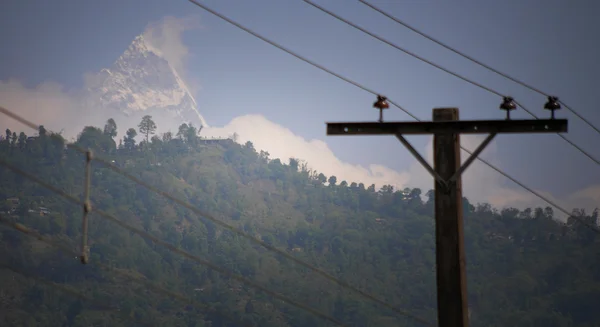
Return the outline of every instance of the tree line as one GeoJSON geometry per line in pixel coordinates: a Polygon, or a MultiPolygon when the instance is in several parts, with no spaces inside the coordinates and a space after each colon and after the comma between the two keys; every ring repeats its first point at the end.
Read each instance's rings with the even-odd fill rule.
{"type": "MultiPolygon", "coordinates": [[[[308,163],[292,158],[286,162],[270,158],[268,152],[256,150],[250,141],[242,145],[232,141],[210,145],[199,142],[198,129],[182,124],[175,136],[166,133],[156,136],[156,124],[144,123],[117,142],[117,123],[109,119],[103,128],[85,126],[74,143],[91,148],[107,159],[121,163],[124,170],[238,228],[400,308],[435,322],[435,244],[433,193],[415,188],[398,190],[387,184],[381,188],[345,181],[308,169],[308,163]],[[134,141],[138,133],[144,138],[140,143],[134,141]]],[[[105,221],[92,213],[89,228],[91,262],[87,266],[5,228],[0,228],[0,254],[8,263],[41,277],[80,290],[97,299],[108,301],[134,320],[145,318],[164,326],[239,326],[239,321],[255,326],[325,326],[320,319],[166,250],[105,221]],[[101,262],[183,294],[211,307],[205,312],[94,268],[94,262],[101,262]]],[[[557,221],[551,208],[497,209],[485,203],[473,203],[463,198],[469,300],[472,326],[597,326],[600,322],[595,313],[600,295],[600,237],[572,218],[566,222],[557,221]]],[[[92,205],[161,239],[332,316],[350,326],[421,326],[412,320],[392,313],[344,290],[298,266],[125,179],[100,164],[92,164],[92,205]]],[[[87,326],[92,325],[131,326],[117,315],[59,293],[53,289],[0,270],[0,324],[10,326],[87,326]]],[[[64,201],[51,192],[6,169],[0,167],[0,211],[12,219],[37,230],[61,244],[77,245],[81,237],[81,208],[64,201]],[[38,207],[48,208],[49,215],[40,215],[38,207]]],[[[40,127],[37,137],[13,141],[14,131],[0,142],[0,156],[72,195],[82,195],[84,157],[69,147],[63,138],[40,127]]],[[[598,212],[573,211],[573,216],[598,225],[598,212]]]]}

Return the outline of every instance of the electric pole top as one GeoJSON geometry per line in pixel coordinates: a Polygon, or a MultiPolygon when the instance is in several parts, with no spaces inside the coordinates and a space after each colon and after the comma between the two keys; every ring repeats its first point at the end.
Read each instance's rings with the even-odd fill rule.
{"type": "Polygon", "coordinates": [[[383,110],[389,108],[386,97],[379,95],[373,107],[379,110],[379,122],[347,122],[327,123],[327,135],[394,135],[415,157],[434,178],[435,182],[436,258],[438,313],[438,322],[440,327],[468,327],[468,311],[463,232],[462,191],[462,174],[493,139],[497,134],[532,133],[563,133],[568,131],[568,121],[564,119],[555,119],[555,111],[562,108],[557,97],[549,96],[544,109],[551,111],[551,119],[523,120],[511,120],[510,112],[518,109],[512,97],[504,97],[499,109],[506,111],[506,120],[459,120],[458,108],[433,108],[433,121],[421,122],[383,122],[383,110]],[[433,168],[402,135],[434,135],[434,164],[433,168]],[[460,134],[490,134],[461,166],[460,156],[460,134]]]}

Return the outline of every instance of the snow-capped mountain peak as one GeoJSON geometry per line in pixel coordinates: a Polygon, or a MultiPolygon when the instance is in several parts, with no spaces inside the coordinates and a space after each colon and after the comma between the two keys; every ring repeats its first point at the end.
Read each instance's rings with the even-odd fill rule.
{"type": "Polygon", "coordinates": [[[139,35],[134,38],[134,39],[128,48],[123,54],[120,58],[124,58],[132,56],[139,54],[147,54],[154,51],[150,50],[150,47],[146,43],[144,38],[143,35],[139,35]]]}
{"type": "Polygon", "coordinates": [[[174,67],[140,35],[136,37],[126,50],[113,64],[110,68],[102,69],[92,80],[88,88],[88,98],[94,107],[99,107],[104,110],[113,109],[123,113],[128,116],[141,116],[147,114],[163,117],[168,117],[182,122],[192,123],[197,126],[207,126],[206,122],[199,112],[194,98],[189,89],[174,67]]]}

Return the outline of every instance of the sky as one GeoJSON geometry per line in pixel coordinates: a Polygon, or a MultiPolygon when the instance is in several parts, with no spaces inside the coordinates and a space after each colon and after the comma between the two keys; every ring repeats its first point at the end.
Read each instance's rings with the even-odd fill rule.
{"type": "MultiPolygon", "coordinates": [[[[0,5],[0,104],[18,113],[27,111],[40,123],[61,116],[73,124],[92,120],[91,116],[79,117],[64,109],[73,93],[85,86],[85,76],[113,64],[137,35],[157,30],[163,32],[155,41],[193,90],[200,112],[212,127],[208,132],[216,135],[237,132],[243,141],[248,140],[270,152],[272,157],[299,157],[318,170],[343,180],[421,188],[425,191],[433,187],[433,180],[393,136],[326,136],[324,123],[338,121],[376,121],[378,112],[371,107],[376,97],[313,67],[227,23],[185,0],[77,1],[4,0],[0,5]]],[[[599,127],[600,113],[596,108],[595,82],[600,73],[600,47],[595,43],[600,26],[595,14],[600,5],[593,1],[570,2],[553,0],[507,1],[413,1],[372,0],[373,4],[413,26],[499,70],[557,96],[599,127]]],[[[459,107],[461,119],[504,119],[498,107],[502,99],[419,61],[336,20],[300,0],[207,0],[203,3],[255,31],[316,62],[387,96],[423,120],[430,120],[433,107],[459,107]]],[[[525,184],[559,202],[568,210],[578,206],[592,209],[600,200],[600,167],[554,134],[499,135],[481,156],[525,184]]],[[[540,117],[550,117],[543,107],[545,98],[490,72],[404,28],[356,1],[315,1],[315,2],[411,51],[500,92],[512,96],[540,117]]],[[[547,205],[481,163],[475,162],[463,176],[464,194],[473,201],[489,202],[497,206],[547,205]]],[[[570,119],[567,137],[599,159],[599,134],[563,108],[556,116],[570,119]]],[[[431,162],[431,137],[407,137],[431,162]]],[[[412,120],[398,109],[386,110],[385,120],[412,120]]],[[[464,136],[461,140],[465,146],[473,150],[483,138],[464,136]]],[[[523,110],[515,111],[513,118],[530,118],[523,110]]]]}

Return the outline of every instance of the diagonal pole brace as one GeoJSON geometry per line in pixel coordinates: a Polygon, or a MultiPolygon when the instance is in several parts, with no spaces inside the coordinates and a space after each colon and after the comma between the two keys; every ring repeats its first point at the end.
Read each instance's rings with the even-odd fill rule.
{"type": "Polygon", "coordinates": [[[434,178],[437,182],[441,184],[444,188],[448,188],[448,183],[440,176],[418,152],[401,134],[396,134],[397,138],[422,165],[434,178]]]}
{"type": "Polygon", "coordinates": [[[476,149],[470,156],[453,175],[449,178],[447,182],[451,183],[455,182],[470,165],[481,153],[494,138],[497,134],[492,132],[476,149]]]}

